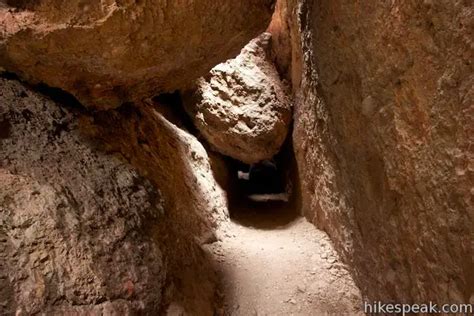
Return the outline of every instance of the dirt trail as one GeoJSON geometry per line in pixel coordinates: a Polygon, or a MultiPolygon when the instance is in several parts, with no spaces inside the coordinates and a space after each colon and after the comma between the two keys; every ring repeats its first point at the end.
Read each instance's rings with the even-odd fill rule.
{"type": "Polygon", "coordinates": [[[281,210],[275,213],[268,209],[260,210],[239,210],[239,215],[233,221],[221,240],[209,246],[209,249],[216,259],[217,264],[222,281],[221,289],[226,315],[363,315],[360,311],[361,302],[360,293],[344,266],[339,260],[326,234],[318,230],[303,218],[294,216],[289,212],[281,210]]]}

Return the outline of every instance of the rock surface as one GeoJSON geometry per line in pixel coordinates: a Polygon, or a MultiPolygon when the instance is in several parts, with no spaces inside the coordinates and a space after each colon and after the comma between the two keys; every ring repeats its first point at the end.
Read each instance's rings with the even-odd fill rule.
{"type": "Polygon", "coordinates": [[[164,217],[163,202],[159,191],[119,156],[104,153],[80,135],[77,115],[25,87],[18,82],[0,79],[0,315],[30,315],[40,313],[51,315],[79,314],[98,315],[130,315],[138,312],[156,314],[162,302],[162,290],[167,276],[161,247],[154,235],[154,231],[164,217]]]}
{"type": "Polygon", "coordinates": [[[97,108],[113,108],[125,101],[135,101],[165,91],[170,91],[181,88],[190,81],[203,75],[215,65],[236,55],[241,47],[267,27],[273,8],[273,0],[226,0],[222,1],[194,0],[180,1],[142,0],[69,0],[9,1],[0,2],[0,66],[18,74],[27,81],[61,88],[73,94],[85,105],[97,108]]]}
{"type": "Polygon", "coordinates": [[[215,277],[213,268],[200,246],[216,240],[216,232],[225,225],[228,215],[226,195],[214,178],[211,161],[203,146],[158,104],[125,105],[116,110],[100,111],[92,115],[82,109],[70,108],[67,103],[56,103],[16,81],[0,79],[0,245],[0,314],[30,315],[35,313],[58,314],[116,315],[159,314],[170,304],[190,313],[205,315],[212,314],[215,308],[215,277]]]}
{"type": "Polygon", "coordinates": [[[291,119],[291,104],[286,93],[286,88],[280,80],[278,73],[269,56],[269,49],[271,37],[269,33],[264,33],[247,45],[236,58],[215,66],[208,75],[198,80],[196,91],[185,97],[185,108],[204,137],[218,152],[249,164],[273,157],[278,152],[286,137],[291,119]]]}
{"type": "MultiPolygon", "coordinates": [[[[280,226],[273,226],[274,222],[281,222],[280,210],[276,209],[269,210],[264,222],[256,221],[257,215],[252,216],[251,222],[269,226],[265,230],[232,222],[225,238],[209,247],[217,261],[220,276],[226,314],[235,316],[264,315],[286,316],[291,315],[343,315],[360,316],[365,314],[361,312],[362,303],[360,294],[345,266],[340,263],[327,235],[300,217],[280,226]]],[[[256,211],[261,215],[265,213],[261,209],[256,211]]]]}
{"type": "Polygon", "coordinates": [[[163,242],[164,251],[167,255],[167,264],[172,278],[166,290],[172,292],[172,308],[176,304],[190,314],[201,315],[212,315],[215,302],[215,277],[212,265],[207,257],[203,255],[200,245],[215,241],[219,230],[225,227],[228,216],[226,195],[214,177],[211,161],[203,145],[191,134],[184,127],[178,116],[172,114],[175,105],[153,103],[155,104],[137,104],[133,106],[123,106],[115,110],[97,112],[92,120],[83,124],[83,129],[95,139],[100,139],[106,151],[122,153],[131,164],[160,188],[164,199],[164,206],[167,211],[162,224],[155,233],[163,242]]]}
{"type": "Polygon", "coordinates": [[[431,1],[388,3],[378,1],[346,2],[302,0],[289,10],[290,20],[299,22],[300,37],[292,40],[303,61],[302,82],[296,93],[294,143],[302,185],[304,211],[308,219],[327,232],[349,265],[365,297],[375,300],[405,302],[465,303],[474,301],[473,222],[472,186],[473,182],[472,149],[473,104],[474,88],[472,37],[474,10],[471,3],[463,1],[431,1]]]}

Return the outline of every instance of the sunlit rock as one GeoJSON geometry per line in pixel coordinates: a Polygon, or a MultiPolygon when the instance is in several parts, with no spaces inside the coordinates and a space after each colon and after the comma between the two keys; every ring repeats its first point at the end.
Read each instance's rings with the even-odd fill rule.
{"type": "Polygon", "coordinates": [[[247,163],[253,163],[270,158],[278,152],[286,137],[291,119],[291,103],[287,95],[285,87],[268,55],[271,38],[269,33],[265,33],[249,43],[236,58],[215,66],[207,76],[200,78],[197,82],[197,89],[185,97],[185,107],[199,130],[207,141],[218,151],[223,154],[247,163]]]}

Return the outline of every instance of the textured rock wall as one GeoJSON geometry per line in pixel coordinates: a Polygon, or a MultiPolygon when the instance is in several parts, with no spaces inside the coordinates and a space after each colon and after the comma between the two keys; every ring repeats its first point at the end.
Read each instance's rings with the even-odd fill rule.
{"type": "Polygon", "coordinates": [[[125,105],[117,109],[95,113],[93,118],[82,122],[82,129],[93,138],[101,140],[106,151],[122,153],[133,166],[160,188],[164,198],[164,206],[167,211],[162,224],[155,233],[163,242],[168,259],[169,272],[172,276],[167,290],[172,292],[172,299],[186,311],[198,315],[212,315],[215,301],[214,285],[215,277],[212,265],[207,259],[199,246],[215,240],[219,237],[219,230],[228,218],[227,200],[225,193],[214,177],[211,161],[205,149],[197,139],[187,131],[178,116],[169,111],[166,104],[152,103],[148,104],[125,105]]]}
{"type": "Polygon", "coordinates": [[[0,66],[18,74],[29,82],[43,82],[50,86],[61,88],[73,94],[85,105],[97,108],[109,108],[118,106],[125,101],[136,101],[162,92],[178,89],[207,72],[216,64],[236,55],[248,41],[264,31],[270,21],[274,0],[232,0],[218,1],[196,0],[173,1],[165,0],[40,0],[36,1],[0,1],[0,66]]]}
{"type": "Polygon", "coordinates": [[[297,22],[300,26],[298,39],[292,38],[293,52],[303,60],[301,76],[292,78],[298,88],[296,92],[294,144],[302,188],[304,214],[314,223],[328,232],[336,246],[350,266],[364,294],[371,299],[426,302],[465,302],[474,300],[473,225],[474,207],[472,203],[473,169],[472,161],[473,107],[473,5],[467,1],[414,1],[392,2],[368,1],[349,2],[308,0],[295,3],[289,10],[289,24],[297,22]]]}
{"type": "Polygon", "coordinates": [[[218,231],[228,215],[226,195],[214,178],[211,161],[202,145],[175,120],[165,113],[160,113],[158,104],[126,105],[117,109],[92,114],[56,103],[16,81],[0,79],[0,232],[0,315],[21,311],[20,316],[41,312],[51,314],[131,315],[136,313],[157,314],[170,303],[184,311],[204,315],[212,314],[215,302],[215,277],[213,267],[199,245],[218,239],[218,231]]]}
{"type": "Polygon", "coordinates": [[[118,155],[106,154],[81,135],[78,126],[78,116],[17,82],[0,79],[0,311],[2,315],[32,315],[40,312],[48,314],[130,315],[137,312],[156,313],[162,304],[162,290],[167,274],[160,240],[154,237],[154,232],[164,219],[164,211],[161,193],[148,181],[118,155]]]}

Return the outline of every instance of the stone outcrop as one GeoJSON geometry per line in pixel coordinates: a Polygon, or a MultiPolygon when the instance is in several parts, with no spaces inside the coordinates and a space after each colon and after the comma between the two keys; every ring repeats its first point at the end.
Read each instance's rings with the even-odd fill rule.
{"type": "Polygon", "coordinates": [[[8,1],[0,3],[0,66],[19,75],[23,79],[33,83],[42,83],[65,90],[75,95],[84,105],[101,109],[115,107],[126,101],[134,101],[166,91],[178,89],[207,72],[216,64],[236,55],[242,46],[264,30],[268,25],[273,7],[273,0],[229,0],[217,1],[199,0],[177,1],[151,0],[144,1],[134,0],[108,0],[104,1],[88,0],[47,0],[27,1],[8,1]]]}
{"type": "Polygon", "coordinates": [[[278,152],[286,137],[291,119],[291,104],[286,92],[286,88],[281,81],[269,55],[271,37],[269,33],[264,33],[244,47],[237,57],[214,67],[208,75],[201,78],[196,82],[196,90],[185,95],[184,101],[186,109],[200,132],[216,151],[249,164],[270,158],[278,152]]]}
{"type": "Polygon", "coordinates": [[[118,155],[106,154],[80,135],[77,115],[16,82],[0,79],[0,315],[29,315],[39,313],[53,314],[130,315],[138,312],[157,313],[162,302],[162,290],[167,276],[164,256],[154,231],[164,219],[163,197],[156,188],[118,155]]]}
{"type": "Polygon", "coordinates": [[[154,233],[162,241],[169,269],[168,273],[172,276],[171,285],[167,285],[167,291],[173,291],[171,300],[190,314],[209,315],[213,313],[215,298],[215,277],[212,265],[203,254],[199,246],[216,240],[219,236],[220,229],[225,227],[228,216],[227,201],[225,193],[214,177],[212,161],[203,146],[196,137],[188,132],[170,104],[151,103],[143,104],[125,105],[115,110],[97,112],[92,119],[82,122],[82,128],[91,138],[101,140],[102,147],[108,152],[119,152],[138,170],[159,187],[164,199],[164,207],[167,211],[160,226],[154,233]]]}
{"type": "Polygon", "coordinates": [[[294,3],[288,11],[288,25],[299,24],[299,38],[292,37],[294,62],[302,61],[300,77],[293,73],[293,83],[296,87],[294,145],[301,183],[304,214],[317,226],[326,230],[349,265],[366,298],[384,301],[458,303],[474,302],[473,239],[472,168],[472,112],[474,79],[472,67],[473,54],[472,49],[473,6],[467,2],[433,1],[387,3],[378,1],[346,2],[302,0],[294,3]]]}
{"type": "Polygon", "coordinates": [[[211,162],[203,146],[158,104],[125,105],[115,110],[102,111],[91,115],[82,109],[72,108],[66,103],[58,104],[13,80],[0,79],[0,241],[0,314],[28,315],[40,312],[55,315],[71,314],[112,315],[159,314],[171,303],[187,312],[208,315],[214,310],[216,278],[212,266],[199,246],[217,240],[219,230],[228,216],[226,195],[214,178],[211,162]]]}

